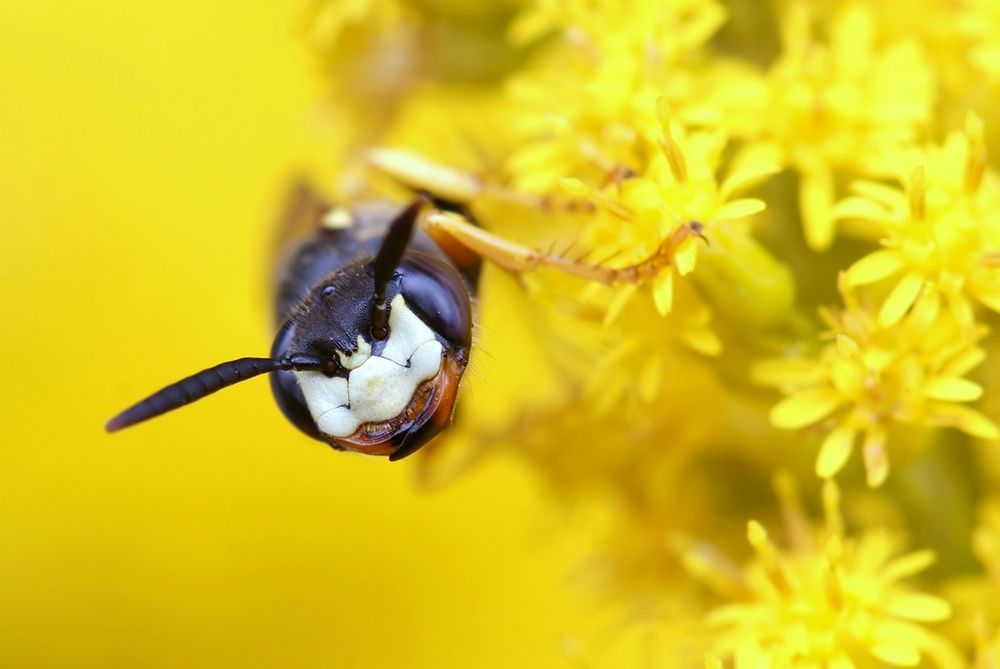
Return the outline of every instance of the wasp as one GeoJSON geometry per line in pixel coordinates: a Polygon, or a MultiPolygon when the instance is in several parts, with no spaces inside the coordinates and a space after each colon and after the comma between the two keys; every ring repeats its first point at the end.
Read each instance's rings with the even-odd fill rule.
{"type": "Polygon", "coordinates": [[[305,234],[288,233],[291,249],[279,267],[275,304],[276,333],[269,357],[244,357],[215,365],[165,387],[118,414],[105,425],[111,433],[176,409],[234,384],[268,373],[272,392],[280,411],[300,431],[335,448],[399,460],[415,452],[451,425],[462,377],[470,362],[474,316],[472,302],[482,258],[514,273],[550,267],[584,279],[606,283],[635,282],[652,276],[671,261],[674,252],[689,234],[700,234],[696,228],[679,228],[648,259],[629,267],[612,268],[557,254],[543,253],[496,236],[472,222],[465,205],[491,187],[480,178],[428,162],[410,153],[384,150],[371,153],[371,165],[419,194],[402,209],[386,202],[373,202],[349,208],[329,204],[306,185],[296,188],[286,218],[292,228],[306,227],[305,234]]]}

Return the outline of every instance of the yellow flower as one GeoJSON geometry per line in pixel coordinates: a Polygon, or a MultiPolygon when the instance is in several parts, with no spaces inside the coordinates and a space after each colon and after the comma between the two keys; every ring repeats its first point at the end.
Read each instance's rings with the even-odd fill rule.
{"type": "Polygon", "coordinates": [[[947,669],[963,666],[957,651],[943,638],[930,631],[926,625],[948,619],[952,610],[944,599],[912,589],[902,582],[927,568],[935,560],[932,551],[924,550],[901,554],[901,538],[882,530],[869,530],[857,537],[847,534],[839,509],[839,491],[831,480],[823,487],[824,525],[818,528],[811,527],[794,492],[785,491],[782,510],[790,545],[785,549],[776,544],[762,524],[750,520],[747,535],[755,556],[738,578],[742,593],[737,601],[714,610],[708,620],[722,629],[712,656],[734,656],[738,669],[877,666],[879,662],[892,666],[915,666],[924,658],[947,669]]]}
{"type": "MultiPolygon", "coordinates": [[[[652,297],[657,310],[663,316],[673,309],[675,276],[684,277],[694,270],[701,244],[710,244],[715,226],[746,218],[762,211],[766,205],[760,199],[736,197],[773,174],[777,169],[771,152],[758,149],[741,151],[730,163],[722,160],[728,141],[724,132],[710,129],[690,130],[670,116],[665,106],[660,107],[659,150],[650,158],[644,171],[599,188],[592,188],[576,179],[563,179],[561,183],[569,194],[593,201],[598,208],[583,237],[594,257],[613,257],[615,266],[627,266],[643,262],[683,229],[694,230],[675,249],[670,267],[664,268],[651,282],[652,297]]],[[[627,286],[611,304],[619,311],[635,292],[627,286]]],[[[727,234],[749,238],[746,229],[729,227],[727,234]]]]}
{"type": "Polygon", "coordinates": [[[539,2],[516,20],[510,33],[518,44],[554,33],[535,63],[509,80],[508,89],[523,111],[511,120],[525,141],[506,163],[517,187],[536,192],[550,192],[562,178],[573,177],[596,186],[621,167],[640,172],[655,145],[648,142],[657,131],[656,100],[664,98],[696,114],[706,96],[697,93],[690,59],[723,23],[726,14],[714,0],[687,0],[665,3],[656,0],[598,1],[569,0],[565,2],[539,2]]]}
{"type": "Polygon", "coordinates": [[[866,0],[866,4],[871,7],[885,33],[893,36],[917,38],[924,47],[930,61],[947,92],[960,97],[967,88],[981,84],[983,79],[995,82],[1000,81],[1000,5],[993,0],[917,0],[908,5],[908,11],[898,11],[898,6],[876,0],[866,0]]]}
{"type": "Polygon", "coordinates": [[[911,312],[887,327],[844,289],[845,310],[822,312],[830,330],[831,340],[815,358],[788,358],[763,361],[753,372],[758,381],[781,388],[788,396],[771,409],[771,421],[777,428],[797,429],[815,425],[826,433],[816,463],[816,473],[825,479],[833,476],[843,467],[860,437],[869,486],[881,486],[890,470],[885,443],[892,423],[955,427],[978,438],[995,439],[1000,435],[993,421],[964,404],[982,396],[982,388],[964,376],[982,361],[983,351],[973,343],[986,333],[980,326],[968,338],[953,317],[940,309],[940,298],[934,293],[919,299],[911,312]]]}
{"type": "Polygon", "coordinates": [[[845,175],[872,174],[871,158],[888,149],[913,141],[920,129],[929,123],[933,89],[931,75],[915,42],[904,40],[885,45],[879,44],[871,10],[862,4],[850,4],[832,16],[827,44],[814,37],[806,4],[799,2],[792,5],[783,24],[784,52],[769,73],[770,99],[762,111],[763,137],[782,146],[786,162],[799,173],[799,205],[807,242],[815,250],[826,250],[834,240],[835,230],[831,212],[837,179],[845,175]]]}
{"type": "Polygon", "coordinates": [[[835,207],[835,216],[858,220],[875,227],[883,248],[866,256],[847,269],[846,279],[849,286],[863,286],[891,279],[896,282],[879,311],[879,322],[886,327],[894,324],[909,310],[920,295],[940,294],[945,298],[962,327],[968,330],[974,326],[973,299],[996,311],[1000,311],[1000,181],[995,173],[987,171],[982,124],[975,116],[969,116],[965,133],[952,133],[941,146],[899,156],[893,161],[896,173],[906,173],[905,188],[861,180],[853,186],[857,194],[844,200],[835,207]]]}

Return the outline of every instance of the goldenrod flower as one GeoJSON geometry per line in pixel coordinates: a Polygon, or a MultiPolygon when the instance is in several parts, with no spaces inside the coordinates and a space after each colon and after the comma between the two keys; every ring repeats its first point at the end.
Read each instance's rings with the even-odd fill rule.
{"type": "MultiPolygon", "coordinates": [[[[968,577],[977,597],[953,597],[957,614],[950,627],[929,627],[951,616],[948,603],[904,584],[933,561],[931,550],[905,553],[900,536],[881,530],[846,532],[832,480],[859,449],[867,475],[866,499],[882,513],[919,523],[927,493],[902,494],[924,475],[982,491],[987,475],[960,465],[959,441],[1000,438],[992,405],[972,408],[991,385],[970,375],[996,347],[986,325],[1000,306],[1000,184],[985,155],[989,140],[977,115],[939,144],[928,143],[956,111],[978,107],[988,122],[1000,24],[989,0],[919,0],[913,12],[873,0],[789,0],[771,15],[757,3],[710,0],[511,0],[473,5],[455,0],[322,0],[314,32],[341,92],[358,83],[360,96],[338,96],[355,117],[337,126],[346,144],[333,153],[349,164],[352,144],[406,149],[418,164],[437,163],[464,187],[442,194],[481,228],[547,262],[516,267],[516,282],[483,263],[473,380],[451,431],[435,447],[463,464],[500,444],[520,454],[561,498],[598,511],[601,543],[585,575],[624,606],[663,611],[692,628],[705,608],[700,579],[730,602],[712,614],[718,641],[707,667],[790,669],[962,664],[953,646],[970,650],[967,617],[994,588],[992,577],[968,577]],[[786,493],[781,500],[787,540],[781,548],[758,521],[748,526],[753,559],[745,568],[719,557],[742,548],[742,521],[749,515],[769,523],[772,506],[761,491],[774,466],[809,467],[812,462],[824,491],[826,526],[815,529],[786,493]],[[818,456],[788,448],[799,437],[818,446],[818,456]],[[754,381],[778,388],[785,397],[774,405],[754,381]],[[817,341],[810,317],[819,306],[826,330],[817,341]],[[884,487],[892,449],[898,480],[884,487]],[[839,291],[843,307],[823,309],[839,291]],[[943,462],[955,472],[926,474],[943,462]]],[[[950,588],[963,567],[958,549],[940,544],[968,531],[955,528],[946,537],[930,531],[919,541],[941,555],[940,574],[950,588]]],[[[984,520],[975,534],[975,550],[990,572],[1000,560],[992,526],[984,520]]],[[[357,197],[413,196],[382,178],[354,181],[357,197]]],[[[971,502],[940,509],[954,528],[972,527],[971,502]]],[[[978,657],[991,657],[985,640],[978,657]]]]}
{"type": "Polygon", "coordinates": [[[940,147],[933,146],[895,158],[893,167],[897,173],[906,173],[907,180],[897,187],[866,181],[855,183],[856,194],[835,206],[837,217],[860,220],[874,227],[884,248],[872,253],[853,264],[846,272],[846,281],[851,287],[868,285],[891,279],[897,281],[879,311],[879,324],[889,327],[903,317],[920,295],[941,294],[964,329],[972,329],[975,318],[971,300],[975,300],[996,311],[1000,311],[1000,182],[996,174],[987,170],[982,125],[977,117],[969,116],[965,133],[952,133],[940,147]]]}
{"type": "Polygon", "coordinates": [[[908,39],[881,45],[871,10],[863,4],[849,4],[833,15],[826,43],[816,37],[805,2],[793,3],[783,24],[784,52],[768,74],[770,100],[761,113],[764,137],[781,145],[787,163],[799,173],[799,206],[806,239],[814,250],[826,250],[836,236],[831,209],[836,197],[836,181],[846,175],[873,174],[872,158],[887,150],[911,143],[929,122],[933,91],[931,74],[917,45],[908,39]]]}
{"type": "Polygon", "coordinates": [[[754,371],[759,382],[779,387],[789,395],[771,410],[771,422],[777,427],[792,430],[817,425],[826,433],[816,463],[816,473],[825,479],[833,476],[843,467],[860,437],[869,486],[880,486],[890,471],[886,446],[889,428],[895,423],[954,427],[979,438],[996,439],[1000,434],[992,420],[964,404],[980,398],[983,388],[964,376],[982,360],[983,352],[973,343],[986,333],[980,326],[969,337],[948,311],[942,311],[939,297],[933,294],[921,298],[910,313],[886,326],[848,291],[844,291],[846,309],[823,311],[831,339],[816,358],[789,358],[764,361],[754,371]]]}
{"type": "Polygon", "coordinates": [[[945,89],[950,95],[961,96],[965,89],[986,83],[1000,81],[1000,6],[992,0],[917,0],[908,5],[908,11],[900,11],[896,5],[875,0],[864,0],[875,13],[879,24],[885,34],[895,37],[915,38],[919,40],[927,54],[929,61],[945,89]]]}
{"type": "MultiPolygon", "coordinates": [[[[670,116],[667,107],[660,105],[659,147],[642,172],[614,182],[599,189],[589,188],[581,181],[564,179],[561,184],[570,194],[593,200],[599,211],[585,231],[585,237],[595,257],[613,257],[615,266],[638,263],[651,256],[673,235],[683,228],[695,229],[674,251],[671,266],[662,270],[652,282],[651,289],[657,311],[663,316],[672,310],[675,276],[684,277],[695,269],[700,244],[711,241],[714,226],[749,217],[763,210],[766,204],[759,199],[737,197],[777,171],[773,153],[763,150],[746,150],[730,163],[723,163],[722,158],[728,139],[721,130],[689,130],[670,116]]],[[[634,291],[629,288],[624,297],[613,303],[619,311],[634,291]]],[[[730,234],[746,235],[748,231],[730,228],[730,234]]]]}
{"type": "Polygon", "coordinates": [[[740,584],[745,591],[740,600],[712,611],[709,621],[723,628],[714,655],[734,655],[739,669],[876,666],[880,662],[892,666],[915,666],[925,657],[939,667],[951,668],[963,666],[958,653],[946,640],[928,629],[926,625],[948,619],[952,610],[946,601],[903,584],[935,561],[932,551],[901,552],[901,537],[881,530],[869,530],[856,537],[847,533],[839,509],[839,491],[831,480],[822,488],[826,522],[819,528],[812,528],[795,501],[785,498],[783,506],[791,545],[785,549],[776,544],[762,524],[750,520],[747,535],[755,555],[742,574],[740,584]]]}
{"type": "Polygon", "coordinates": [[[684,62],[700,49],[724,21],[725,13],[715,0],[686,0],[668,3],[646,0],[584,2],[580,0],[541,2],[526,10],[512,26],[511,35],[518,44],[552,34],[541,58],[531,67],[511,79],[508,88],[523,110],[511,121],[524,138],[524,145],[509,157],[508,168],[519,188],[541,192],[551,191],[562,178],[573,177],[595,186],[621,167],[641,172],[654,145],[648,141],[657,131],[656,105],[659,98],[685,105],[704,96],[694,95],[691,68],[684,62]]]}

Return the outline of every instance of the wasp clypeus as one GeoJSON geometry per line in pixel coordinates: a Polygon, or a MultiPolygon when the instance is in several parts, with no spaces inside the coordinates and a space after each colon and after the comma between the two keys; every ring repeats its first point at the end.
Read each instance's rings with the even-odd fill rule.
{"type": "Polygon", "coordinates": [[[461,381],[469,362],[472,345],[473,315],[472,301],[482,257],[513,273],[550,267],[581,278],[605,283],[634,282],[650,278],[671,262],[674,251],[688,236],[701,234],[697,225],[680,227],[645,261],[616,269],[539,251],[509,242],[472,223],[462,212],[463,207],[491,186],[476,177],[429,163],[414,155],[391,150],[372,153],[373,166],[421,195],[402,208],[381,201],[348,208],[331,205],[305,185],[294,189],[285,226],[306,232],[288,235],[294,240],[278,273],[275,316],[277,332],[269,357],[237,359],[221,363],[167,386],[112,418],[105,428],[114,432],[188,404],[226,387],[263,374],[270,374],[273,395],[284,416],[303,432],[336,448],[399,459],[413,453],[450,425],[461,381]]]}

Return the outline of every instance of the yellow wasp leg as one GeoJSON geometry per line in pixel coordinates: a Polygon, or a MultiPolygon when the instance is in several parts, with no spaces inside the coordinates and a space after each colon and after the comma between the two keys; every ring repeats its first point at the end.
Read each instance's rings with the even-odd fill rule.
{"type": "Polygon", "coordinates": [[[483,178],[428,161],[417,154],[405,151],[392,149],[372,149],[367,155],[369,164],[377,170],[390,177],[395,181],[415,191],[425,191],[450,202],[467,203],[483,193],[485,186],[483,178]]]}
{"type": "Polygon", "coordinates": [[[683,242],[692,237],[703,238],[701,224],[693,223],[681,226],[671,233],[649,257],[632,265],[616,268],[559,255],[543,253],[529,247],[513,243],[476,226],[457,214],[433,210],[421,218],[421,226],[434,240],[451,246],[457,244],[509,271],[519,273],[545,268],[555,269],[576,277],[610,285],[618,283],[634,283],[655,278],[662,269],[672,263],[674,255],[683,242]]]}
{"type": "Polygon", "coordinates": [[[558,206],[570,210],[594,210],[594,204],[585,200],[569,199],[557,204],[549,197],[526,193],[474,174],[468,173],[432,162],[417,154],[402,150],[380,148],[368,151],[367,158],[370,166],[400,184],[414,191],[426,193],[451,203],[468,204],[478,198],[485,196],[530,207],[546,209],[558,206]]]}

